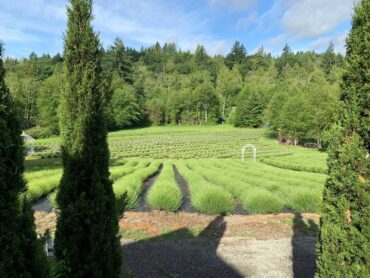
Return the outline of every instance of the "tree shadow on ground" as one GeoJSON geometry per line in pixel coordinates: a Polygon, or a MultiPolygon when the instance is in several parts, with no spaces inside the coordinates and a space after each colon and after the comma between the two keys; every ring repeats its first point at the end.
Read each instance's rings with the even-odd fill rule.
{"type": "Polygon", "coordinates": [[[293,275],[294,278],[303,278],[314,277],[316,269],[316,262],[315,264],[316,254],[315,249],[317,237],[318,230],[318,226],[313,220],[309,219],[306,221],[303,220],[301,213],[294,213],[293,225],[292,248],[293,275]]]}
{"type": "Polygon", "coordinates": [[[124,263],[130,270],[134,277],[212,277],[244,277],[220,258],[217,254],[217,248],[226,229],[226,224],[223,219],[223,216],[218,216],[204,229],[195,237],[193,231],[187,228],[180,229],[158,236],[128,244],[123,247],[124,257],[124,263]]]}

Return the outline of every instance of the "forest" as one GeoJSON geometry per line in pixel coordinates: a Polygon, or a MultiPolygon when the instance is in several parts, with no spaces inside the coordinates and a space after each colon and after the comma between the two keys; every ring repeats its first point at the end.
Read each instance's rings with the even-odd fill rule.
{"type": "MultiPolygon", "coordinates": [[[[314,142],[319,149],[325,141],[325,134],[334,120],[334,114],[339,104],[340,81],[345,57],[334,52],[334,47],[331,42],[326,51],[320,54],[313,51],[292,51],[288,44],[284,47],[280,56],[273,56],[262,47],[254,54],[249,55],[243,43],[236,41],[228,54],[211,57],[202,45],[198,45],[194,53],[179,49],[174,43],[156,44],[150,47],[142,47],[140,51],[125,45],[122,39],[116,38],[113,44],[105,49],[101,47],[102,57],[103,78],[106,88],[104,99],[109,130],[114,130],[152,125],[209,125],[229,123],[237,127],[270,127],[280,142],[297,145],[306,142],[314,142]]],[[[6,81],[18,107],[22,126],[31,135],[36,138],[48,137],[59,134],[59,106],[65,84],[65,68],[63,64],[63,56],[59,53],[52,57],[48,53],[41,56],[31,53],[28,58],[23,59],[5,58],[4,65],[7,72],[6,81]]]]}

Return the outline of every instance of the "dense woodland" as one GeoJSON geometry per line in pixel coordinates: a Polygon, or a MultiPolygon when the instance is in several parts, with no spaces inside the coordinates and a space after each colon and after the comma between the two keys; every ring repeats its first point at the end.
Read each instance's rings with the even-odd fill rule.
{"type": "MultiPolygon", "coordinates": [[[[295,144],[308,140],[317,142],[320,147],[326,131],[333,121],[333,115],[338,106],[339,94],[339,85],[344,59],[342,55],[334,53],[334,48],[332,42],[325,53],[319,54],[310,51],[294,53],[287,44],[279,58],[265,52],[262,46],[254,55],[248,55],[244,45],[236,40],[231,50],[226,56],[209,56],[203,46],[199,45],[194,53],[180,50],[172,43],[161,45],[157,43],[151,47],[143,48],[139,51],[126,46],[122,40],[117,38],[112,46],[105,49],[101,48],[104,79],[110,89],[106,93],[105,97],[109,130],[114,130],[148,125],[183,124],[199,125],[229,123],[242,127],[253,127],[270,126],[280,141],[295,144]]],[[[65,82],[65,70],[63,64],[63,58],[59,53],[53,57],[46,54],[40,57],[33,53],[28,58],[20,60],[8,58],[4,61],[7,72],[6,81],[18,104],[22,119],[22,127],[29,130],[30,134],[36,137],[44,137],[59,134],[59,105],[65,82]]]]}

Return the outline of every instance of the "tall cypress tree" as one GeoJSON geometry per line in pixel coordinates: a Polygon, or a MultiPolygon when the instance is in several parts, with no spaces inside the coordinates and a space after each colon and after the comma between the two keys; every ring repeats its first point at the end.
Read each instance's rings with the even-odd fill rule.
{"type": "Polygon", "coordinates": [[[370,186],[369,182],[370,166],[369,150],[370,146],[370,123],[369,119],[370,95],[370,0],[361,0],[355,7],[355,13],[352,20],[352,27],[347,42],[347,50],[346,61],[341,90],[341,107],[338,117],[337,124],[333,127],[328,160],[329,175],[325,187],[319,241],[317,247],[317,270],[316,277],[369,277],[370,267],[370,186]]]}
{"type": "Polygon", "coordinates": [[[66,88],[62,99],[61,118],[62,153],[64,169],[57,199],[60,210],[57,222],[57,230],[55,236],[55,253],[58,264],[58,274],[62,277],[118,277],[120,271],[121,257],[121,252],[118,234],[118,219],[115,206],[115,200],[108,169],[109,153],[107,142],[107,130],[104,115],[104,100],[107,87],[102,77],[100,42],[92,27],[92,0],[71,0],[70,5],[67,9],[68,19],[64,48],[64,56],[66,71],[66,88]]]}
{"type": "Polygon", "coordinates": [[[0,151],[0,277],[47,277],[48,273],[48,268],[45,254],[40,243],[37,239],[35,229],[33,212],[30,206],[24,199],[22,203],[19,200],[20,193],[25,190],[25,184],[23,178],[24,163],[23,146],[21,135],[21,126],[15,111],[15,107],[5,83],[5,72],[2,57],[3,49],[1,41],[0,43],[0,151]]]}

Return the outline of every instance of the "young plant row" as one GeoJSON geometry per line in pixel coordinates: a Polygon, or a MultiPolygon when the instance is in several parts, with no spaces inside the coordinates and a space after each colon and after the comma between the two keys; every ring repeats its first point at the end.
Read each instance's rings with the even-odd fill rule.
{"type": "Polygon", "coordinates": [[[185,161],[179,161],[176,165],[179,171],[186,181],[191,195],[191,201],[194,208],[200,212],[209,213],[226,214],[231,213],[234,209],[234,202],[232,197],[230,193],[224,189],[220,187],[214,185],[204,179],[201,175],[194,171],[189,168],[185,161]]]}
{"type": "MultiPolygon", "coordinates": [[[[48,198],[51,203],[55,204],[56,189],[58,188],[62,174],[62,169],[41,170],[32,172],[27,172],[25,175],[25,180],[27,184],[27,190],[25,193],[26,198],[31,202],[34,202],[45,196],[50,195],[48,198]]],[[[139,162],[135,161],[130,161],[122,165],[118,166],[114,166],[110,168],[112,180],[116,180],[128,174],[132,173],[136,170],[147,166],[150,162],[143,160],[139,162]]],[[[120,162],[123,163],[123,161],[120,162]]]]}
{"type": "Polygon", "coordinates": [[[274,156],[261,158],[260,161],[264,163],[272,166],[281,168],[286,169],[298,171],[304,171],[308,172],[326,174],[327,172],[327,167],[326,163],[327,155],[324,153],[306,153],[304,154],[296,153],[286,156],[282,157],[278,157],[274,156]]]}
{"type": "Polygon", "coordinates": [[[119,210],[128,209],[134,209],[137,205],[140,194],[142,192],[143,184],[148,178],[158,172],[160,165],[161,167],[161,162],[157,161],[153,161],[149,166],[137,170],[133,173],[118,179],[113,183],[113,190],[116,197],[119,210]]]}
{"type": "MultiPolygon", "coordinates": [[[[310,211],[315,212],[319,211],[322,195],[322,188],[325,178],[323,175],[318,175],[319,177],[308,179],[309,173],[303,173],[298,179],[297,175],[302,173],[278,169],[268,169],[269,167],[260,163],[238,163],[234,161],[228,161],[225,163],[215,162],[202,163],[198,168],[202,171],[205,178],[226,189],[233,194],[233,196],[239,199],[247,211],[255,213],[280,212],[285,208],[297,211],[310,211]]],[[[309,174],[312,176],[316,174],[309,174]]]]}
{"type": "Polygon", "coordinates": [[[154,184],[148,192],[146,199],[147,203],[151,208],[156,210],[175,211],[181,206],[183,196],[181,190],[177,184],[173,167],[173,164],[170,162],[164,162],[162,170],[160,176],[156,180],[154,184]]]}

